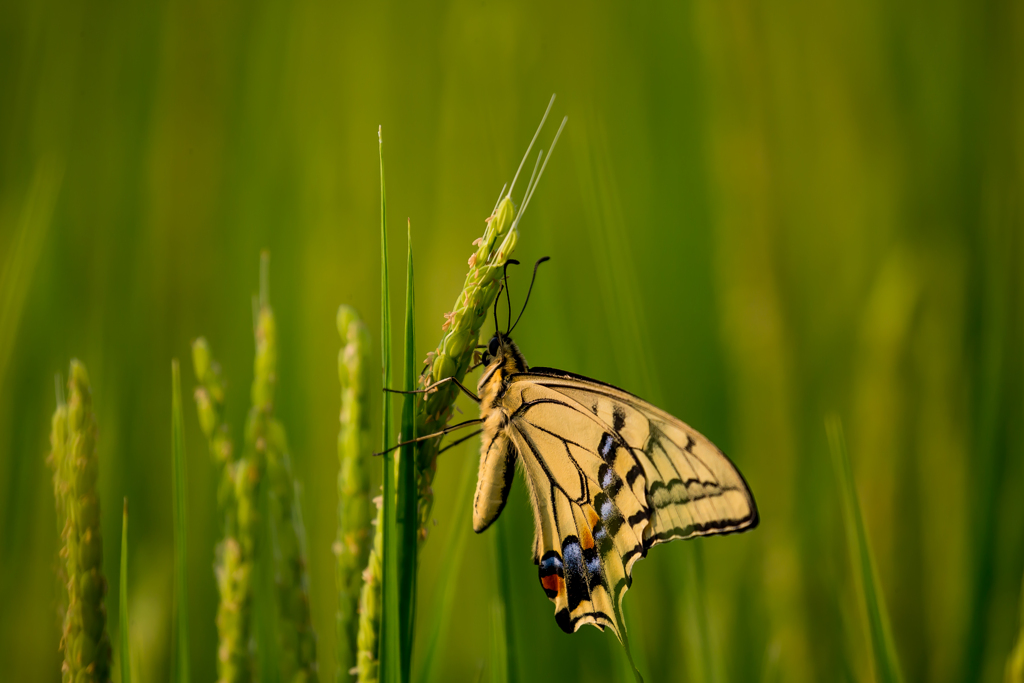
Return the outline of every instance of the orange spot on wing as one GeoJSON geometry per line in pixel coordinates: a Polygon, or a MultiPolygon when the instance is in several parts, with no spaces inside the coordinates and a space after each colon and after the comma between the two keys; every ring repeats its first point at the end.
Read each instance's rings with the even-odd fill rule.
{"type": "Polygon", "coordinates": [[[544,589],[551,592],[562,593],[563,579],[555,574],[554,574],[541,578],[541,582],[544,589]]]}
{"type": "Polygon", "coordinates": [[[595,543],[592,534],[592,530],[599,520],[595,510],[590,505],[582,509],[589,525],[580,529],[580,544],[583,549],[589,549],[594,547],[595,543]]]}
{"type": "Polygon", "coordinates": [[[589,549],[594,547],[595,543],[590,528],[586,527],[580,528],[580,544],[583,549],[589,549]]]}

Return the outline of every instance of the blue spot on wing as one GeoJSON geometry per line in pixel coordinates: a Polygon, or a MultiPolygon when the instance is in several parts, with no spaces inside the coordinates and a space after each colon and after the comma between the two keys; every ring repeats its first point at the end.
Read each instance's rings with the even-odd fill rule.
{"type": "Polygon", "coordinates": [[[567,590],[568,606],[570,612],[574,611],[582,602],[590,599],[586,569],[584,563],[582,548],[577,537],[571,535],[564,539],[562,545],[563,566],[567,590]]]}

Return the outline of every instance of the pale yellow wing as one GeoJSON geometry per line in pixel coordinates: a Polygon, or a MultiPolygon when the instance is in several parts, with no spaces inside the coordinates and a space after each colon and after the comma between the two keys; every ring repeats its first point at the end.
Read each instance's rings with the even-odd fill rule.
{"type": "Polygon", "coordinates": [[[621,639],[621,601],[630,584],[632,565],[654,544],[681,538],[741,531],[755,526],[758,518],[752,495],[735,466],[710,441],[684,423],[632,394],[599,382],[560,371],[540,368],[512,376],[501,402],[510,419],[510,434],[524,468],[535,513],[536,533],[534,555],[545,592],[556,604],[556,622],[569,633],[590,622],[602,629],[609,625],[621,639]]]}

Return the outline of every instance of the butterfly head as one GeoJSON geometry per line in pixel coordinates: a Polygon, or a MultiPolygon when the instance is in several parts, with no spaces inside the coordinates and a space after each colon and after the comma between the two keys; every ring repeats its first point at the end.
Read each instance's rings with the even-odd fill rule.
{"type": "Polygon", "coordinates": [[[528,369],[525,359],[517,346],[509,336],[496,332],[491,338],[481,356],[481,361],[485,367],[490,368],[495,365],[503,366],[507,372],[522,372],[528,369]]]}
{"type": "Polygon", "coordinates": [[[489,369],[487,376],[493,375],[494,371],[500,368],[504,369],[504,374],[523,372],[528,369],[525,359],[512,339],[510,335],[522,316],[528,302],[536,276],[538,266],[550,258],[544,257],[536,261],[527,295],[522,308],[514,324],[511,320],[511,304],[508,290],[507,269],[509,265],[518,265],[518,261],[510,259],[504,264],[502,288],[506,295],[509,317],[506,332],[502,333],[498,322],[497,309],[501,293],[500,289],[494,303],[495,332],[489,341],[481,357],[482,364],[489,369]]]}

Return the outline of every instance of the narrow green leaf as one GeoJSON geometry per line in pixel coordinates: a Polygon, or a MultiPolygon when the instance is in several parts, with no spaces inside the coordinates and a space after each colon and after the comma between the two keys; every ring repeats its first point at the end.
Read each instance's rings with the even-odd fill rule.
{"type": "Polygon", "coordinates": [[[119,588],[119,616],[121,683],[131,683],[128,604],[128,583],[127,579],[128,553],[127,528],[128,524],[128,506],[127,497],[125,497],[123,510],[119,588]]]}
{"type": "Polygon", "coordinates": [[[177,359],[172,359],[172,466],[174,561],[174,619],[172,659],[172,680],[178,683],[187,683],[190,679],[189,673],[187,571],[186,516],[186,474],[179,363],[177,359]]]}
{"type": "MultiPolygon", "coordinates": [[[[406,682],[410,678],[415,612],[419,520],[417,476],[415,465],[416,445],[411,443],[400,450],[398,484],[398,521],[400,532],[400,581],[399,600],[401,631],[402,680],[406,682]]],[[[414,321],[414,273],[410,222],[407,226],[408,251],[407,260],[406,317],[405,344],[405,391],[415,391],[417,381],[414,321]]],[[[407,393],[404,397],[400,439],[410,441],[415,438],[415,394],[407,393]]]]}
{"type": "MultiPolygon", "coordinates": [[[[394,450],[382,454],[383,480],[383,543],[382,582],[382,617],[380,627],[379,656],[379,680],[388,683],[401,680],[401,663],[398,558],[399,537],[397,527],[395,465],[394,450]]],[[[381,334],[383,377],[383,387],[390,387],[392,378],[392,360],[387,236],[386,227],[386,197],[382,142],[382,132],[378,129],[381,182],[381,249],[382,299],[381,334]]],[[[383,403],[382,428],[383,451],[387,449],[389,436],[392,432],[392,411],[390,397],[385,396],[383,403]]]]}
{"type": "Polygon", "coordinates": [[[899,683],[903,681],[884,599],[856,492],[854,479],[840,419],[837,415],[830,415],[826,420],[826,429],[843,505],[843,513],[850,556],[860,599],[862,615],[866,623],[876,681],[880,683],[899,683]]]}

